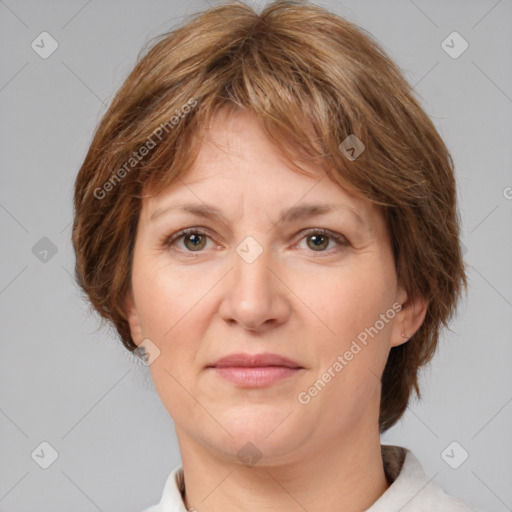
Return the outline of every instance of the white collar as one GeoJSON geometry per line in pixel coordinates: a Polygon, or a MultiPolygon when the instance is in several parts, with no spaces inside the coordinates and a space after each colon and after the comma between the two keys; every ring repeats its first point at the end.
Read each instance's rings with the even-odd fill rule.
{"type": "MultiPolygon", "coordinates": [[[[409,449],[391,445],[381,445],[386,476],[391,483],[389,487],[381,496],[366,512],[388,512],[398,510],[402,512],[436,512],[441,509],[445,512],[477,512],[476,509],[470,507],[466,502],[445,493],[441,486],[432,479],[427,478],[419,461],[409,449]]],[[[183,469],[180,465],[174,469],[167,478],[159,504],[147,509],[142,512],[188,512],[183,502],[181,491],[184,487],[183,469]]]]}

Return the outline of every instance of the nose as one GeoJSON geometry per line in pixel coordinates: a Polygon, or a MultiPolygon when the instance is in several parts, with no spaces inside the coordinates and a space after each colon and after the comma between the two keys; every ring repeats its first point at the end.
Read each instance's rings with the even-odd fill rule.
{"type": "Polygon", "coordinates": [[[269,250],[265,250],[251,262],[251,258],[244,257],[243,252],[234,252],[232,261],[233,267],[224,281],[224,289],[219,311],[221,318],[229,324],[238,325],[247,330],[262,332],[273,328],[286,322],[290,314],[290,308],[289,299],[290,293],[279,272],[279,265],[272,261],[272,257],[269,250]]]}

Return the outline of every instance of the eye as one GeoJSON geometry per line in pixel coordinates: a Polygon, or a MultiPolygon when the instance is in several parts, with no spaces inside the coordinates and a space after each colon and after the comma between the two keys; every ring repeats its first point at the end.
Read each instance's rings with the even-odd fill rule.
{"type": "MultiPolygon", "coordinates": [[[[165,237],[161,244],[167,249],[187,253],[198,253],[203,251],[207,245],[207,241],[211,239],[209,235],[200,229],[196,228],[189,228],[180,231],[170,236],[165,237]],[[180,241],[184,244],[177,249],[173,249],[180,241]]],[[[304,233],[301,241],[305,239],[308,247],[314,252],[327,253],[332,252],[328,248],[332,240],[339,247],[347,246],[351,245],[343,235],[324,229],[309,229],[304,233]]]]}
{"type": "Polygon", "coordinates": [[[164,246],[167,248],[172,248],[176,243],[182,239],[185,249],[180,248],[178,249],[187,252],[199,252],[204,249],[207,239],[210,238],[205,232],[195,228],[188,228],[168,237],[164,241],[164,246]]]}
{"type": "Polygon", "coordinates": [[[330,241],[334,241],[339,246],[348,246],[349,244],[346,238],[339,234],[323,229],[311,229],[306,232],[304,237],[300,240],[306,240],[307,247],[311,249],[314,252],[331,252],[326,250],[330,241]]]}

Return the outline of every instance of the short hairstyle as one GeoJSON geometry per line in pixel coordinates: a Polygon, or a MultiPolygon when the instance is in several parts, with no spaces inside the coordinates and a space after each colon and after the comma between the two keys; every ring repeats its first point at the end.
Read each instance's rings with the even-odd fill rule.
{"type": "Polygon", "coordinates": [[[413,388],[419,399],[418,370],[434,356],[442,324],[447,327],[464,286],[467,294],[466,273],[459,240],[460,229],[453,161],[449,151],[396,64],[363,29],[339,16],[306,1],[278,0],[257,13],[249,6],[235,0],[192,15],[184,25],[158,36],[139,53],[136,64],[99,123],[75,183],[72,241],[76,256],[75,279],[98,314],[115,327],[124,346],[132,352],[137,346],[132,339],[124,303],[131,290],[132,253],[144,193],[159,193],[186,174],[198,155],[200,135],[221,108],[253,112],[265,133],[299,173],[307,174],[293,158],[296,151],[301,160],[320,164],[331,180],[377,206],[384,216],[391,238],[398,281],[410,298],[423,297],[428,301],[428,310],[421,326],[406,343],[391,348],[382,378],[379,426],[381,433],[390,428],[405,412],[413,388]],[[352,134],[366,146],[358,158],[350,158],[339,146],[352,134]]]}

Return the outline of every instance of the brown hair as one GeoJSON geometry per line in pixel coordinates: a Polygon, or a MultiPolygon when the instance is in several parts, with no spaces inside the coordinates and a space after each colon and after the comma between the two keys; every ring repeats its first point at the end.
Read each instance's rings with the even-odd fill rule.
{"type": "Polygon", "coordinates": [[[279,141],[279,148],[290,161],[295,161],[288,149],[299,152],[301,158],[321,164],[332,180],[381,208],[391,236],[398,281],[410,298],[423,297],[429,302],[425,320],[408,342],[392,348],[383,374],[379,425],[382,433],[394,424],[406,409],[413,387],[419,398],[418,369],[431,360],[437,346],[441,325],[448,326],[463,287],[467,290],[466,274],[459,241],[459,224],[453,162],[448,150],[396,65],[364,30],[323,8],[306,2],[281,0],[267,6],[260,14],[241,2],[230,2],[192,16],[186,24],[159,37],[139,59],[96,129],[93,140],[76,179],[74,201],[75,212],[72,239],[76,257],[75,277],[96,311],[115,326],[126,349],[135,350],[124,308],[131,286],[131,260],[144,190],[158,193],[185,174],[197,156],[201,131],[221,108],[248,109],[256,115],[269,139],[279,141]],[[338,146],[350,135],[356,135],[366,148],[357,159],[348,159],[338,146]]]}

